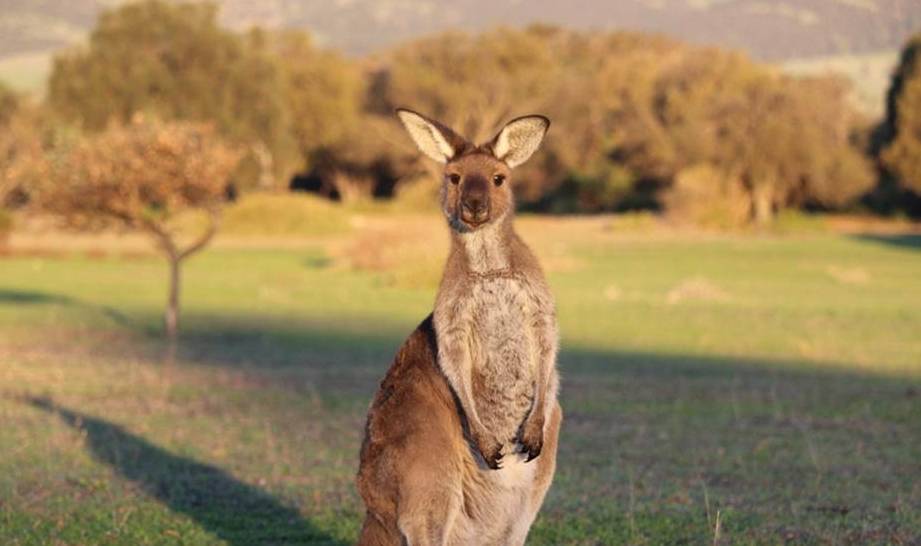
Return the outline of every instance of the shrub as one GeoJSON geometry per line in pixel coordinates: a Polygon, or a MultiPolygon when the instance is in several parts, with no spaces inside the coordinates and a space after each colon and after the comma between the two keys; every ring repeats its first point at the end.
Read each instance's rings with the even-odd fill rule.
{"type": "Polygon", "coordinates": [[[750,216],[750,206],[748,198],[738,182],[729,178],[723,173],[710,165],[702,164],[683,169],[676,177],[673,185],[664,195],[664,204],[669,218],[681,223],[687,223],[715,229],[731,229],[745,224],[750,216]]]}

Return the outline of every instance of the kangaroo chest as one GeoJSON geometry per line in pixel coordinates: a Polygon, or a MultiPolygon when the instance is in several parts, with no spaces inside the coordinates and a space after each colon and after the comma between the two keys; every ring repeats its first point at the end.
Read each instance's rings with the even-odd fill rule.
{"type": "Polygon", "coordinates": [[[533,326],[536,310],[531,296],[523,282],[514,278],[497,277],[478,279],[471,288],[472,326],[468,340],[471,358],[473,395],[481,421],[500,443],[509,443],[514,438],[533,401],[538,366],[535,337],[533,326]]]}

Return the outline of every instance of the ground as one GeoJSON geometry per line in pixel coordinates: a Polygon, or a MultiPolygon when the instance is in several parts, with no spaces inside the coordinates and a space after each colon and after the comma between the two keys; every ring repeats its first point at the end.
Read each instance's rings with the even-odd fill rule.
{"type": "MultiPolygon", "coordinates": [[[[367,404],[400,342],[430,310],[447,239],[441,222],[430,216],[382,218],[357,215],[322,235],[295,238],[226,236],[187,266],[184,281],[184,332],[178,362],[163,364],[159,314],[165,299],[166,265],[140,243],[93,238],[14,238],[14,251],[0,261],[0,544],[29,544],[347,544],[354,541],[362,514],[353,481],[367,404]]],[[[693,235],[601,218],[579,220],[524,218],[520,228],[543,262],[559,304],[563,349],[560,359],[565,416],[557,476],[528,544],[912,544],[921,541],[921,241],[918,235],[844,235],[829,233],[773,235],[693,235]]]]}

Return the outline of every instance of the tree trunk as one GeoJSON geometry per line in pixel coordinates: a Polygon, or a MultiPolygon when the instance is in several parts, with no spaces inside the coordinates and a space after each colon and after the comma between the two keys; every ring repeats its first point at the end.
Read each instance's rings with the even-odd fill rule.
{"type": "Polygon", "coordinates": [[[271,190],[276,188],[276,182],[274,172],[274,160],[271,151],[263,142],[259,141],[251,147],[259,165],[260,170],[258,184],[260,189],[265,190],[271,190]]]}
{"type": "Polygon", "coordinates": [[[370,175],[352,174],[345,172],[341,170],[337,170],[332,176],[332,183],[338,192],[342,203],[354,203],[372,199],[373,193],[374,180],[370,175]]]}
{"type": "Polygon", "coordinates": [[[168,300],[164,318],[165,330],[170,346],[174,348],[177,342],[178,334],[180,303],[179,305],[181,282],[181,257],[177,256],[170,256],[169,261],[170,272],[168,300]]]}
{"type": "Polygon", "coordinates": [[[773,219],[773,190],[770,184],[762,184],[754,187],[752,197],[752,212],[754,220],[757,226],[764,227],[769,226],[773,219]]]}
{"type": "Polygon", "coordinates": [[[14,226],[14,221],[11,213],[7,209],[0,207],[0,253],[5,253],[8,249],[10,239],[14,226]]]}
{"type": "Polygon", "coordinates": [[[164,316],[164,327],[168,342],[167,364],[172,364],[175,359],[178,342],[180,312],[181,270],[182,262],[191,255],[200,251],[209,243],[216,233],[220,222],[220,209],[214,208],[209,210],[209,223],[205,231],[185,249],[180,249],[169,232],[164,226],[149,222],[143,225],[152,235],[168,261],[169,265],[169,288],[167,304],[164,316]]]}

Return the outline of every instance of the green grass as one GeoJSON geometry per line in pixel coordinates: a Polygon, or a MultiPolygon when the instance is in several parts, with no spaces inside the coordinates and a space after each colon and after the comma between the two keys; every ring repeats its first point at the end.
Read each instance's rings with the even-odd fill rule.
{"type": "MultiPolygon", "coordinates": [[[[525,219],[521,227],[548,268],[561,318],[564,423],[557,476],[528,544],[714,544],[852,544],[907,544],[921,540],[921,242],[917,236],[857,237],[830,235],[756,237],[617,234],[603,221],[525,219]]],[[[394,282],[388,271],[354,267],[341,259],[343,244],[360,235],[336,233],[294,247],[222,244],[189,262],[184,279],[184,335],[178,363],[169,370],[159,363],[159,315],[165,294],[165,266],[154,257],[5,257],[0,266],[0,544],[349,544],[355,539],[362,511],[353,483],[366,406],[402,338],[430,311],[435,288],[427,273],[414,283],[394,282]]],[[[431,252],[443,252],[443,228],[433,219],[431,241],[421,240],[431,252]]]]}
{"type": "Polygon", "coordinates": [[[347,217],[340,208],[327,200],[304,194],[254,194],[244,196],[225,211],[222,230],[225,234],[278,236],[303,235],[312,236],[334,234],[348,230],[347,217]]]}

